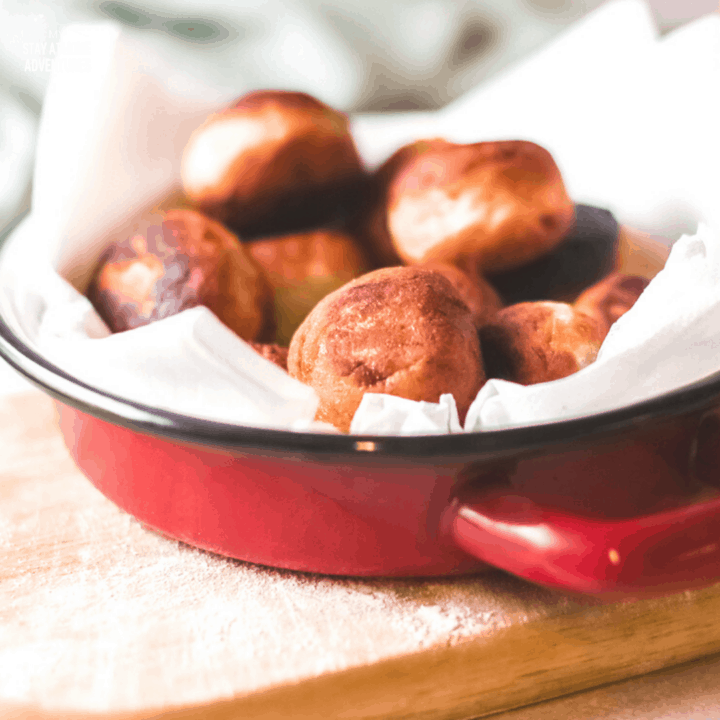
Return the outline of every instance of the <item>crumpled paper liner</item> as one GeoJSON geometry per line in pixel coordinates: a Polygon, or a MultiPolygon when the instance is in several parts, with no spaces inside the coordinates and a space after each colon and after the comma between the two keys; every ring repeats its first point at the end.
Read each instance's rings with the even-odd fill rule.
{"type": "MultiPolygon", "coordinates": [[[[697,374],[678,373],[673,356],[687,357],[712,343],[711,336],[696,337],[693,333],[714,330],[714,299],[665,317],[656,308],[701,298],[677,286],[702,268],[709,288],[716,267],[720,152],[717,89],[720,85],[720,17],[706,17],[658,41],[646,5],[640,0],[614,0],[584,19],[542,51],[437,113],[354,117],[353,131],[364,160],[371,168],[406,141],[438,135],[457,141],[521,138],[537,141],[553,152],[574,200],[607,207],[623,222],[670,238],[706,222],[695,241],[685,240],[663,278],[653,281],[636,308],[609,338],[596,367],[556,383],[522,390],[494,381],[484,388],[469,417],[466,429],[475,430],[590,413],[648,397],[716,370],[710,354],[695,366],[697,374]],[[642,337],[656,350],[656,371],[622,365],[628,389],[618,391],[617,374],[607,387],[592,378],[625,351],[641,360],[645,354],[634,335],[620,330],[633,322],[648,330],[642,337]],[[504,398],[526,398],[514,409],[505,409],[504,398]],[[565,386],[572,390],[572,404],[562,400],[565,386]],[[548,400],[530,402],[528,391],[548,400]],[[633,345],[618,348],[626,337],[633,345]]],[[[317,430],[327,429],[313,422],[317,396],[252,351],[203,307],[112,337],[82,294],[100,253],[114,235],[122,235],[130,221],[179,189],[179,161],[187,138],[207,115],[231,99],[174,69],[145,44],[111,24],[71,25],[63,35],[59,58],[82,46],[90,62],[58,63],[46,97],[38,144],[32,214],[14,234],[2,255],[0,303],[3,315],[21,337],[58,366],[98,389],[154,407],[230,423],[317,430]]],[[[404,399],[369,398],[363,406],[375,419],[360,415],[352,427],[359,433],[457,432],[447,405],[430,403],[410,408],[404,399]],[[383,415],[394,418],[383,426],[376,421],[383,415]]]]}

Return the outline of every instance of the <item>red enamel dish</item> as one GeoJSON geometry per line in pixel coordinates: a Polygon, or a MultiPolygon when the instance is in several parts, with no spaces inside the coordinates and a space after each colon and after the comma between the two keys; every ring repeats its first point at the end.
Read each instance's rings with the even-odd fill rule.
{"type": "Polygon", "coordinates": [[[537,583],[567,591],[600,594],[613,598],[661,594],[710,584],[720,579],[720,402],[720,372],[697,383],[631,407],[582,418],[531,427],[453,436],[399,437],[339,436],[267,430],[222,424],[161,411],[101,392],[68,375],[27,346],[0,314],[0,356],[58,401],[61,432],[78,466],[101,492],[144,524],[168,536],[223,555],[265,565],[320,573],[365,576],[432,576],[470,572],[492,565],[537,583]]]}

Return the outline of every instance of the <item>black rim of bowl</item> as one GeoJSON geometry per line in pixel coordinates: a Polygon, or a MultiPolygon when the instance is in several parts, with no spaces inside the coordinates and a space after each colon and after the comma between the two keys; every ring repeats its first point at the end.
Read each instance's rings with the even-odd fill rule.
{"type": "MultiPolygon", "coordinates": [[[[409,436],[379,436],[339,435],[240,426],[188,416],[147,406],[95,388],[79,380],[48,361],[23,342],[0,314],[0,357],[53,398],[84,413],[129,429],[169,440],[235,450],[252,449],[271,454],[346,455],[365,456],[378,454],[387,459],[458,458],[484,458],[512,455],[545,447],[568,444],[578,440],[628,431],[653,420],[661,420],[705,409],[715,404],[720,393],[720,370],[686,387],[622,408],[582,417],[521,427],[464,434],[409,436]]],[[[0,250],[14,229],[26,217],[25,213],[10,224],[0,238],[0,250]]]]}

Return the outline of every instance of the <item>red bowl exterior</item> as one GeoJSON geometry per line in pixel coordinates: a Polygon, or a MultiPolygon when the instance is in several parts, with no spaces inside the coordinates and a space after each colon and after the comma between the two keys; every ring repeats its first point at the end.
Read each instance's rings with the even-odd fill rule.
{"type": "Polygon", "coordinates": [[[547,447],[478,457],[396,458],[373,452],[374,442],[359,443],[357,453],[335,456],[326,452],[276,453],[256,448],[237,449],[180,442],[113,424],[58,402],[61,430],[77,464],[101,492],[144,524],[168,536],[214,552],[255,563],[319,573],[366,576],[429,576],[477,571],[487,566],[456,546],[445,520],[451,509],[499,486],[538,497],[549,506],[608,517],[628,517],[691,502],[720,477],[720,422],[715,411],[695,410],[670,417],[646,418],[634,425],[547,447]]]}
{"type": "Polygon", "coordinates": [[[101,492],[144,524],[168,536],[223,555],[264,565],[330,574],[415,576],[467,572],[485,566],[455,546],[449,537],[440,537],[440,517],[450,501],[460,464],[436,466],[421,462],[392,463],[367,453],[348,463],[331,457],[279,456],[184,444],[141,433],[101,420],[58,402],[61,430],[77,464],[101,492]]]}

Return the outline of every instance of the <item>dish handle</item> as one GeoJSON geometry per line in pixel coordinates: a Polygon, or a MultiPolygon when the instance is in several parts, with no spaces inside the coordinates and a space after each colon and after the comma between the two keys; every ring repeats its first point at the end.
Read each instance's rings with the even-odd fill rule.
{"type": "Polygon", "coordinates": [[[660,595],[710,584],[720,578],[720,496],[642,516],[619,519],[605,519],[577,514],[551,507],[537,498],[498,492],[452,503],[448,509],[447,526],[455,542],[466,551],[483,561],[533,582],[567,591],[618,597],[635,597],[660,595]]]}

